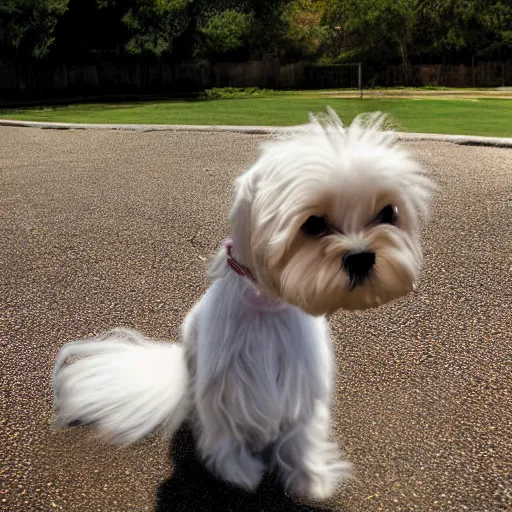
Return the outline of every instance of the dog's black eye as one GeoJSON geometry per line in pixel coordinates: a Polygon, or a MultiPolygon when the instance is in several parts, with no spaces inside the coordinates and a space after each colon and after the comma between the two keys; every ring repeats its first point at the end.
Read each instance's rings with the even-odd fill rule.
{"type": "Polygon", "coordinates": [[[374,221],[375,224],[395,224],[397,219],[397,208],[390,204],[384,207],[378,214],[375,218],[374,221]]]}
{"type": "Polygon", "coordinates": [[[324,235],[328,234],[329,230],[329,225],[325,217],[317,216],[310,216],[302,226],[302,232],[308,236],[315,237],[324,235]]]}

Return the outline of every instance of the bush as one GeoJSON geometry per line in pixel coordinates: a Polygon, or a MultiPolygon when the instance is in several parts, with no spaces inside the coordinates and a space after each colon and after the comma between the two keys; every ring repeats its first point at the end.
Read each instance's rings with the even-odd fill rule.
{"type": "Polygon", "coordinates": [[[274,92],[264,89],[260,89],[257,87],[240,88],[232,87],[227,87],[223,88],[214,88],[206,90],[200,94],[200,98],[207,100],[228,99],[258,97],[257,96],[272,94],[274,92]]]}

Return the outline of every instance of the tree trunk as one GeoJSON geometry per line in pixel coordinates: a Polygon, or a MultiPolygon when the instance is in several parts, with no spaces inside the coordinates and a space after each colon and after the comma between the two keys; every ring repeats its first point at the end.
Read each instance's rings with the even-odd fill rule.
{"type": "Polygon", "coordinates": [[[475,75],[475,69],[474,65],[475,55],[473,55],[472,58],[471,66],[472,70],[472,87],[475,88],[475,82],[476,84],[475,75]]]}
{"type": "Polygon", "coordinates": [[[410,80],[410,67],[408,59],[407,47],[405,39],[403,37],[399,39],[399,48],[402,60],[402,68],[404,79],[404,84],[408,87],[410,80]]]}

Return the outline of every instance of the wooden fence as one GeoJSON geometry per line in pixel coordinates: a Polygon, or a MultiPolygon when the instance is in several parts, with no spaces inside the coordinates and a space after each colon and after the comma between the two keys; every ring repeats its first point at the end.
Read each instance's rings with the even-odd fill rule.
{"type": "MultiPolygon", "coordinates": [[[[0,61],[0,101],[14,99],[113,95],[124,94],[185,93],[198,92],[211,87],[254,87],[279,89],[357,88],[357,64],[322,66],[302,62],[280,66],[279,61],[253,61],[237,63],[218,63],[214,65],[204,62],[194,62],[175,66],[168,63],[152,64],[128,62],[104,62],[72,65],[35,62],[22,66],[0,61]]],[[[362,65],[363,87],[408,85],[421,86],[432,85],[452,87],[493,87],[512,86],[512,60],[505,62],[478,62],[474,66],[428,65],[411,65],[409,81],[405,82],[401,66],[389,66],[377,71],[362,65]]]]}

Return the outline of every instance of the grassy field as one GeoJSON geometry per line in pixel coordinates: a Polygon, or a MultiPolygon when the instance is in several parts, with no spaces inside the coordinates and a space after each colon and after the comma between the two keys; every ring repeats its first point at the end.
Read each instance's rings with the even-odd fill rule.
{"type": "Polygon", "coordinates": [[[512,137],[512,99],[480,98],[365,98],[361,99],[336,97],[334,93],[300,94],[288,94],[264,95],[247,98],[189,101],[166,101],[138,103],[85,104],[0,111],[0,118],[9,119],[56,122],[91,123],[169,124],[236,125],[254,125],[287,126],[301,124],[307,121],[308,112],[323,112],[327,104],[336,110],[344,122],[349,122],[358,114],[364,112],[382,111],[391,115],[398,130],[413,132],[512,137]]]}

